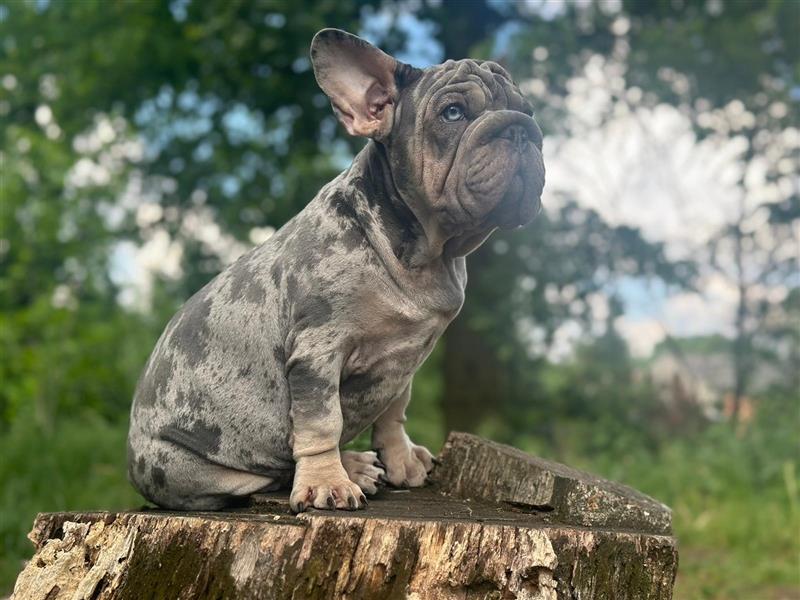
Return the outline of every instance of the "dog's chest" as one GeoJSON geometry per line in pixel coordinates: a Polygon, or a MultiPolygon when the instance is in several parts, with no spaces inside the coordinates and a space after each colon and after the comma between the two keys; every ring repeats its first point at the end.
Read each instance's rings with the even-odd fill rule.
{"type": "Polygon", "coordinates": [[[345,364],[340,383],[340,395],[344,421],[343,437],[348,440],[373,423],[392,401],[400,397],[411,382],[413,375],[430,353],[450,319],[439,316],[431,316],[417,321],[396,322],[390,326],[384,323],[361,336],[345,364]]]}

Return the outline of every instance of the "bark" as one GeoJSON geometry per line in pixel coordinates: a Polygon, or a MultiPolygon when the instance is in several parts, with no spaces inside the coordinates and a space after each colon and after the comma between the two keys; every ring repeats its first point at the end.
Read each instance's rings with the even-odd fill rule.
{"type": "Polygon", "coordinates": [[[508,391],[504,375],[507,370],[506,366],[498,363],[496,350],[486,338],[471,328],[466,314],[462,314],[450,324],[444,338],[442,365],[443,388],[442,401],[442,412],[445,430],[475,431],[486,415],[493,411],[497,412],[497,405],[507,399],[508,391]]]}
{"type": "Polygon", "coordinates": [[[475,431],[486,415],[497,410],[498,405],[508,400],[511,393],[507,378],[508,367],[499,361],[497,349],[486,335],[474,329],[470,322],[480,304],[491,305],[493,294],[502,294],[503,290],[491,290],[487,298],[487,290],[474,289],[481,284],[478,274],[495,268],[496,257],[488,245],[484,245],[467,258],[469,281],[464,305],[460,313],[449,325],[444,336],[442,371],[443,382],[442,409],[445,431],[475,431]]]}
{"type": "Polygon", "coordinates": [[[464,434],[453,434],[447,442],[433,485],[412,491],[384,490],[365,512],[337,512],[313,511],[296,516],[289,513],[286,493],[259,496],[250,507],[218,513],[179,513],[154,510],[117,513],[55,513],[38,515],[30,536],[37,552],[17,579],[13,599],[188,598],[358,598],[576,600],[593,598],[655,600],[670,599],[677,563],[676,541],[670,535],[669,509],[631,489],[464,434]]]}
{"type": "Polygon", "coordinates": [[[431,478],[446,495],[469,500],[479,500],[547,513],[551,520],[574,526],[616,528],[663,535],[671,535],[671,510],[663,504],[629,487],[588,474],[558,463],[529,455],[513,447],[489,442],[473,435],[462,433],[452,433],[441,453],[441,465],[431,478]]]}

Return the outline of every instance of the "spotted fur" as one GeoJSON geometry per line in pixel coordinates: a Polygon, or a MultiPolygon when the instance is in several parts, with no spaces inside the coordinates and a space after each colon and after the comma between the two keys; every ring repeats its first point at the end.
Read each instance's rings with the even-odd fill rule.
{"type": "MultiPolygon", "coordinates": [[[[315,40],[315,69],[324,89],[340,89],[345,83],[336,80],[335,61],[320,61],[320,54],[338,47],[351,60],[395,69],[387,88],[369,93],[380,102],[374,136],[348,169],[323,188],[303,210],[263,244],[246,253],[190,298],[167,325],[142,373],[133,402],[128,446],[130,479],[147,499],[167,508],[217,509],[242,496],[294,482],[293,505],[297,511],[309,505],[346,507],[361,506],[339,460],[339,447],[375,423],[374,442],[387,466],[386,478],[396,485],[420,485],[431,464],[429,452],[411,443],[402,428],[413,376],[462,305],[467,278],[465,256],[498,227],[518,226],[530,220],[537,210],[544,174],[541,158],[541,134],[531,118],[531,109],[500,65],[467,60],[447,63],[422,71],[400,64],[351,34],[324,29],[315,40]],[[447,98],[461,98],[472,120],[448,129],[438,114],[447,98]]],[[[337,111],[358,110],[356,99],[339,102],[337,111]]],[[[372,117],[353,117],[354,128],[372,117]]]]}

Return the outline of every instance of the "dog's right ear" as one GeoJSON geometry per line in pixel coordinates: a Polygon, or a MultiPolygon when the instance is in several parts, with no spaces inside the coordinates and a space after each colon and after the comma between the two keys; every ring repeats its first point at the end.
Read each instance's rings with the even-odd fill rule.
{"type": "Polygon", "coordinates": [[[339,29],[323,29],[316,34],[311,44],[310,56],[315,76],[320,87],[330,99],[335,113],[350,134],[380,140],[387,136],[392,128],[398,93],[395,75],[399,65],[405,69],[409,68],[363,39],[339,29]]]}

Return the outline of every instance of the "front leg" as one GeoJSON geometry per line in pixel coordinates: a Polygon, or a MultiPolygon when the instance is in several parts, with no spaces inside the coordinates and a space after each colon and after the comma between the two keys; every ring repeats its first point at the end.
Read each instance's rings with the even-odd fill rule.
{"type": "Polygon", "coordinates": [[[290,508],[296,512],[302,512],[308,508],[331,509],[340,508],[354,510],[366,506],[366,499],[358,486],[350,480],[342,464],[339,447],[342,430],[342,416],[339,393],[340,361],[334,349],[324,351],[318,336],[299,335],[287,363],[287,376],[291,398],[293,456],[296,464],[294,480],[290,500],[290,508]]]}
{"type": "Polygon", "coordinates": [[[406,421],[405,410],[410,399],[411,386],[410,382],[403,392],[374,423],[372,435],[373,447],[377,450],[379,458],[385,466],[387,482],[397,487],[418,487],[424,484],[428,473],[433,469],[434,460],[431,454],[425,447],[413,444],[405,431],[404,425],[406,421]]]}

